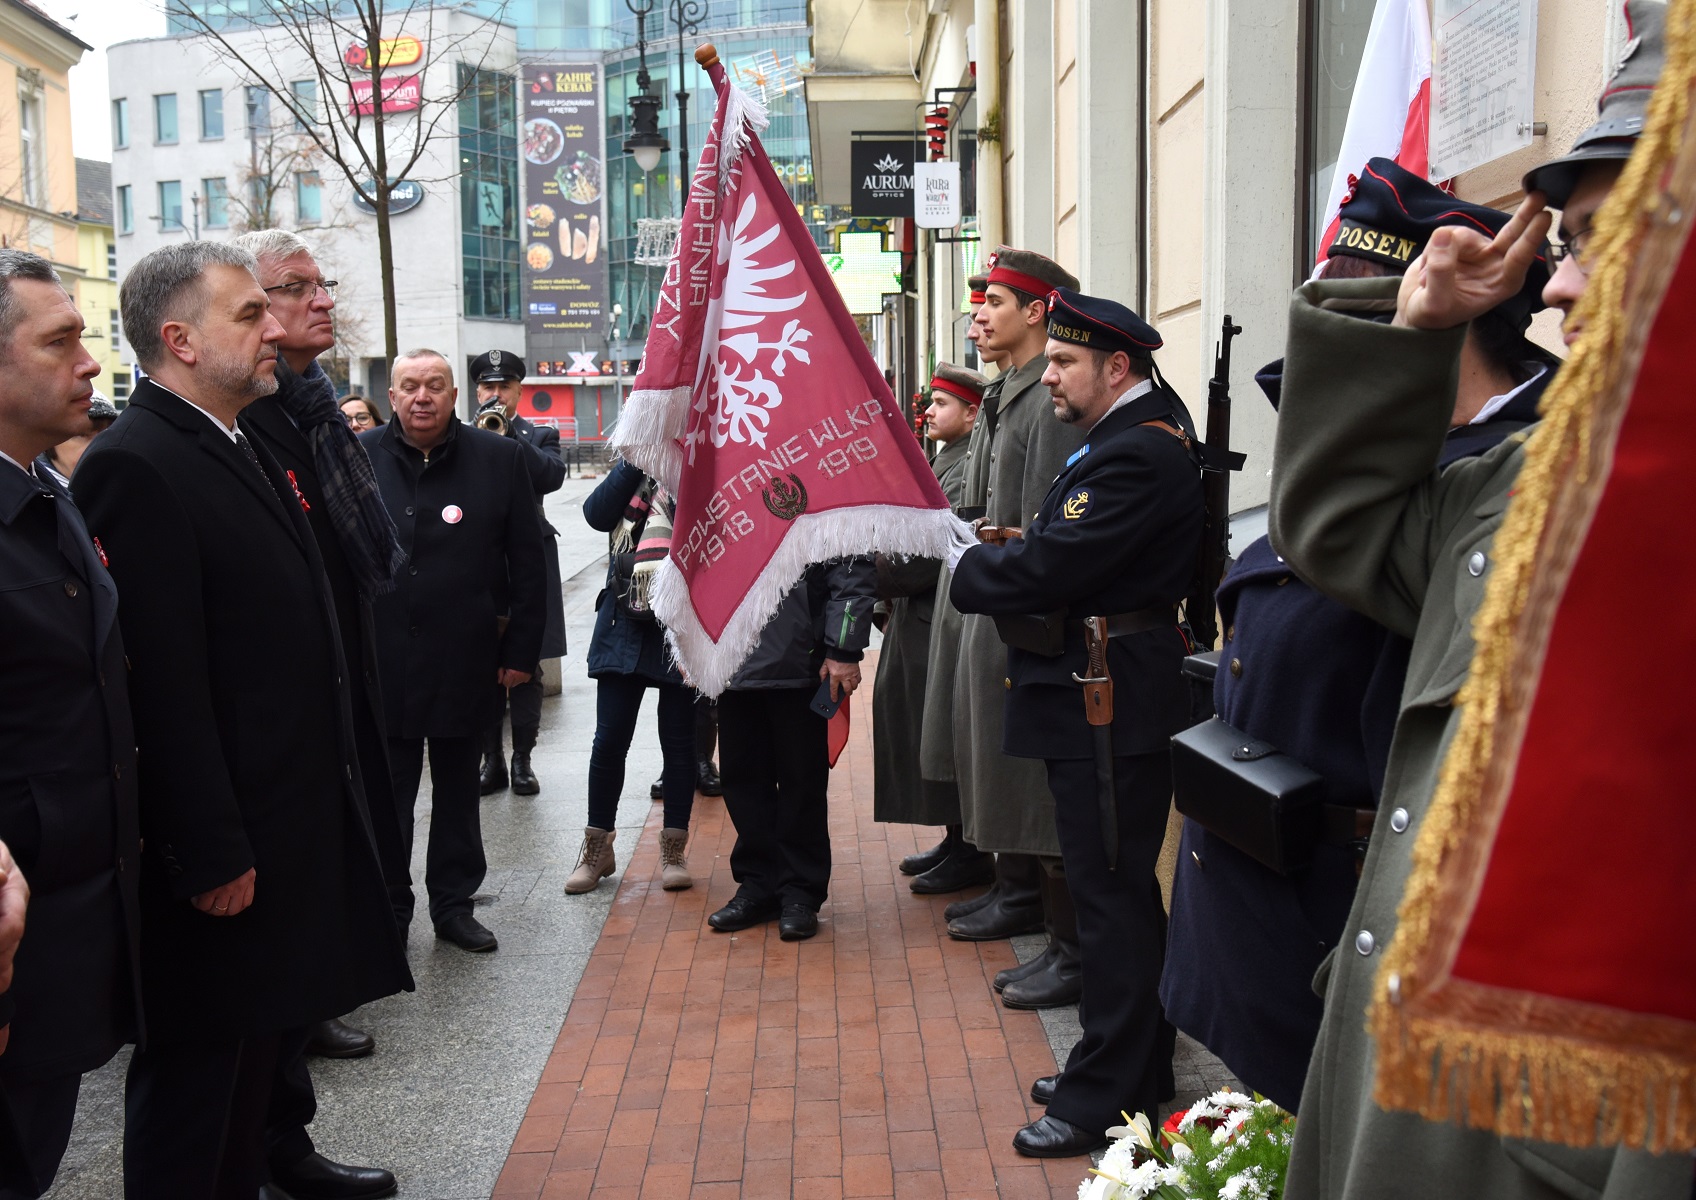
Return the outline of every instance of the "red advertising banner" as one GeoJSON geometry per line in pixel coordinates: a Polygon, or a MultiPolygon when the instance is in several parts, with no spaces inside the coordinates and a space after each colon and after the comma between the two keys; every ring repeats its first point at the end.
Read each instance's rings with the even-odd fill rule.
{"type": "MultiPolygon", "coordinates": [[[[421,107],[421,77],[417,75],[402,76],[384,76],[381,80],[382,112],[387,113],[413,111],[421,107]]],[[[350,83],[349,111],[362,115],[372,114],[375,110],[372,97],[373,88],[369,79],[352,79],[350,83]]]]}

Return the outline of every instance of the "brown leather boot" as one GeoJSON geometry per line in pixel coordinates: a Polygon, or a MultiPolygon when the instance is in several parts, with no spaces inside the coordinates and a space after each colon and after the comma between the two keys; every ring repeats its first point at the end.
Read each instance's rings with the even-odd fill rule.
{"type": "Polygon", "coordinates": [[[660,835],[660,849],[662,868],[662,889],[670,891],[690,889],[693,883],[685,856],[688,834],[687,829],[662,828],[660,835]]]}
{"type": "Polygon", "coordinates": [[[586,827],[583,845],[577,865],[564,886],[565,894],[582,894],[597,889],[600,880],[614,873],[616,866],[612,844],[615,837],[615,831],[586,827]]]}

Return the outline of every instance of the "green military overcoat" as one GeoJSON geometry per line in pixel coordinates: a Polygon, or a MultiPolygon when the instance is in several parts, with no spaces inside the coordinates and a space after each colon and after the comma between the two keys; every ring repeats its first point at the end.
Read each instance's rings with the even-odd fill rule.
{"type": "Polygon", "coordinates": [[[1454,697],[1469,671],[1473,650],[1471,626],[1492,568],[1491,548],[1522,463],[1525,434],[1437,474],[1434,468],[1454,408],[1462,331],[1419,331],[1361,320],[1357,311],[1394,301],[1399,279],[1307,284],[1295,294],[1289,331],[1270,509],[1271,542],[1300,578],[1414,642],[1382,795],[1358,891],[1339,947],[1322,965],[1314,986],[1326,999],[1323,1021],[1301,1101],[1297,1138],[1284,1200],[1578,1200],[1690,1200],[1692,1159],[1608,1150],[1579,1150],[1510,1139],[1381,1109],[1372,1101],[1374,1046],[1364,1027],[1379,956],[1396,932],[1396,913],[1411,866],[1411,856],[1455,722],[1454,697]]]}
{"type": "MultiPolygon", "coordinates": [[[[1003,753],[1003,714],[1007,685],[1007,654],[991,616],[962,616],[952,710],[953,744],[964,837],[982,850],[1059,856],[1053,803],[1042,760],[1010,757],[1003,753]]],[[[1025,527],[1033,520],[1052,482],[1085,439],[1083,428],[1057,420],[1048,388],[1040,382],[1048,361],[1041,354],[1008,374],[991,411],[980,412],[967,466],[966,496],[981,495],[988,525],[1025,527]]]]}
{"type": "MultiPolygon", "coordinates": [[[[920,736],[927,690],[926,677],[936,588],[941,562],[935,558],[878,557],[879,599],[887,602],[888,620],[884,629],[873,694],[874,820],[925,825],[946,825],[958,822],[958,804],[923,789],[920,768],[920,736]]],[[[958,505],[964,481],[968,438],[960,438],[940,448],[931,466],[951,506],[958,505]]]]}

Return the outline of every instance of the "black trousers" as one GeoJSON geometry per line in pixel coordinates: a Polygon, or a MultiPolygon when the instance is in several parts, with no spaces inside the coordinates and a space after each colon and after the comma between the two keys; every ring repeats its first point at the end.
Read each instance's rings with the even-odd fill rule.
{"type": "Polygon", "coordinates": [[[16,1142],[0,1150],[0,1200],[33,1200],[47,1190],[56,1175],[71,1135],[82,1076],[77,1074],[20,1080],[0,1073],[0,1105],[6,1110],[0,1120],[8,1120],[16,1142]]]}
{"type": "MultiPolygon", "coordinates": [[[[486,862],[480,829],[479,764],[478,738],[471,737],[443,738],[427,738],[433,794],[426,862],[426,885],[430,918],[438,926],[450,917],[472,912],[472,897],[486,875],[486,862]]],[[[414,840],[416,798],[422,775],[426,739],[389,738],[395,795],[402,812],[402,830],[409,862],[414,840]]],[[[408,918],[413,897],[408,888],[408,918]]]]}
{"type": "Polygon", "coordinates": [[[665,828],[688,829],[696,781],[696,727],[692,690],[679,684],[658,684],[640,675],[608,674],[597,677],[597,721],[588,770],[588,825],[610,831],[615,825],[619,800],[625,778],[628,751],[635,732],[644,695],[651,686],[658,694],[658,733],[663,757],[662,784],[665,828]]]}
{"type": "Polygon", "coordinates": [[[277,1034],[235,1041],[137,1048],[132,1058],[126,1084],[126,1121],[124,1135],[125,1200],[253,1200],[265,1178],[265,1124],[279,1044],[277,1034]]]}
{"type": "Polygon", "coordinates": [[[305,1027],[286,1031],[279,1036],[276,1067],[272,1079],[265,1134],[267,1165],[272,1172],[290,1168],[313,1153],[315,1148],[307,1129],[317,1111],[315,1092],[308,1067],[306,1052],[309,1032],[305,1027]]]}
{"type": "Polygon", "coordinates": [[[1165,752],[1114,759],[1114,780],[1118,829],[1117,870],[1108,870],[1098,803],[1095,767],[1091,760],[1046,760],[1049,784],[1056,801],[1056,822],[1067,882],[1074,904],[1082,964],[1081,1037],[1064,1066],[1048,1113],[1096,1133],[1121,1123],[1120,1111],[1157,1118],[1160,1096],[1170,1093],[1175,1030],[1165,1019],[1157,993],[1165,947],[1166,917],[1156,872],[1171,796],[1170,756],[1165,752]]]}
{"type": "Polygon", "coordinates": [[[803,905],[817,912],[827,896],[831,865],[827,801],[829,775],[827,722],[809,709],[813,688],[726,691],[719,698],[719,752],[725,804],[738,836],[729,861],[741,895],[758,902],[775,900],[803,905]]]}
{"type": "Polygon", "coordinates": [[[484,754],[491,757],[503,756],[503,723],[510,703],[513,748],[515,753],[530,753],[538,740],[542,706],[544,677],[542,668],[539,664],[534,670],[530,681],[510,688],[497,688],[499,695],[494,721],[484,734],[482,746],[484,754]]]}

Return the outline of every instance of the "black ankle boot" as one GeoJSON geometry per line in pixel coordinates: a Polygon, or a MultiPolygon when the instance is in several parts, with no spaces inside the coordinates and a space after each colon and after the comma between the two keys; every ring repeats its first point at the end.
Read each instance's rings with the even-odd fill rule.
{"type": "Polygon", "coordinates": [[[921,875],[939,865],[950,855],[959,839],[960,826],[946,826],[944,839],[929,849],[905,856],[898,865],[900,872],[906,875],[913,876],[921,875]]]}
{"type": "Polygon", "coordinates": [[[914,877],[909,889],[918,894],[945,894],[992,882],[995,877],[994,857],[979,850],[961,837],[954,844],[945,858],[935,866],[914,877]]]}
{"type": "Polygon", "coordinates": [[[479,775],[479,795],[488,796],[507,788],[509,779],[504,756],[498,752],[491,754],[484,754],[479,775]]]}
{"type": "Polygon", "coordinates": [[[512,759],[511,770],[512,791],[517,795],[535,795],[539,793],[541,786],[531,767],[529,750],[515,751],[512,759]]]}
{"type": "Polygon", "coordinates": [[[1043,927],[1043,911],[1038,881],[1042,869],[1034,855],[1004,853],[996,855],[995,872],[998,886],[995,899],[974,913],[949,922],[948,935],[956,940],[973,941],[1001,940],[1026,933],[1040,932],[1043,927]]]}
{"type": "Polygon", "coordinates": [[[1002,1002],[1005,1007],[1018,1010],[1035,1010],[1060,1007],[1076,1003],[1081,997],[1081,956],[1077,942],[1076,917],[1065,878],[1041,870],[1039,888],[1050,945],[1043,955],[1043,966],[1020,979],[1009,981],[1002,990],[1002,1002]]]}

